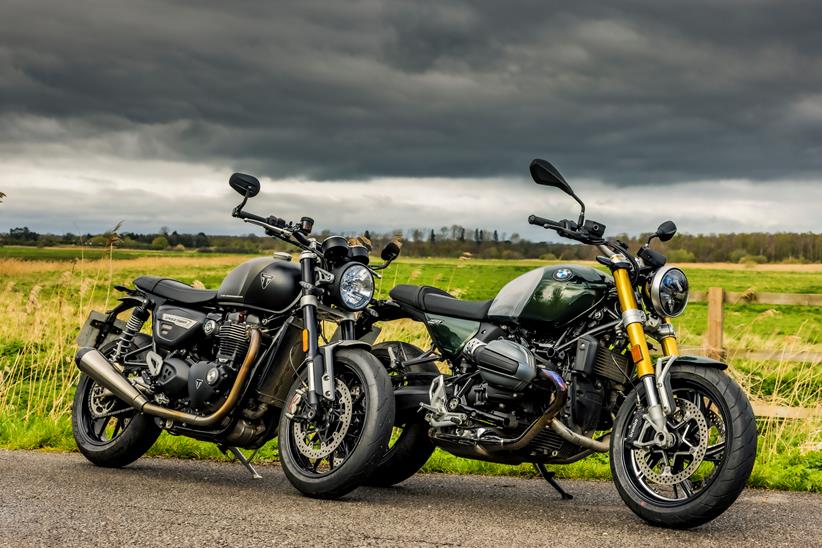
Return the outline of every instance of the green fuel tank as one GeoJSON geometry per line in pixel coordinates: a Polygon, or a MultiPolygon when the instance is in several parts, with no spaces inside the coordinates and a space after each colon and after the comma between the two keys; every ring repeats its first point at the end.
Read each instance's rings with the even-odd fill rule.
{"type": "Polygon", "coordinates": [[[581,265],[557,265],[536,269],[519,276],[504,286],[493,301],[488,313],[490,321],[511,322],[548,328],[559,326],[586,311],[605,295],[612,282],[610,277],[595,268],[581,265]]]}

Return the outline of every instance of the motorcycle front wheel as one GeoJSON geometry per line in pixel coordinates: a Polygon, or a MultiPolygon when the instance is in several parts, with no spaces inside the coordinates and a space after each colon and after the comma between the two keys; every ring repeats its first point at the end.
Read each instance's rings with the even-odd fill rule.
{"type": "Polygon", "coordinates": [[[357,349],[346,349],[335,352],[334,367],[337,394],[333,402],[322,397],[318,408],[311,414],[307,398],[306,371],[296,378],[287,396],[285,412],[280,416],[279,435],[280,460],[285,474],[294,487],[304,494],[314,498],[332,499],[341,497],[365,483],[385,453],[394,420],[395,408],[392,385],[380,362],[370,353],[357,349]]]}
{"type": "Polygon", "coordinates": [[[644,418],[646,402],[645,388],[641,383],[628,396],[620,408],[614,426],[611,444],[611,470],[620,496],[633,512],[652,525],[680,529],[695,527],[711,521],[725,511],[739,496],[753,468],[757,445],[756,423],[750,403],[739,385],[720,370],[705,367],[683,366],[671,370],[670,377],[676,409],[667,422],[668,430],[677,437],[673,446],[663,449],[653,445],[654,430],[644,418]]]}

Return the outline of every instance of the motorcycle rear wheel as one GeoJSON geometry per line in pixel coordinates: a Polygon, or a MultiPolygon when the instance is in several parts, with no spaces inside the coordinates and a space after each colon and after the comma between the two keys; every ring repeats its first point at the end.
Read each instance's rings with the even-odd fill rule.
{"type": "MultiPolygon", "coordinates": [[[[388,487],[401,483],[418,472],[431,456],[435,448],[428,434],[429,425],[420,413],[415,419],[394,425],[392,441],[377,467],[366,484],[376,487],[388,487]]],[[[399,359],[410,360],[422,355],[424,351],[413,345],[402,342],[386,342],[374,346],[372,352],[383,364],[392,380],[401,379],[406,374],[440,374],[434,363],[428,362],[411,366],[400,371],[391,369],[392,353],[399,359]]],[[[397,380],[394,384],[395,389],[403,385],[397,380]]],[[[430,381],[418,381],[430,384],[430,381]]]]}
{"type": "MultiPolygon", "coordinates": [[[[92,379],[85,375],[81,375],[73,402],[72,411],[72,432],[78,448],[85,458],[97,466],[113,468],[123,467],[133,462],[145,454],[155,443],[161,432],[152,417],[138,413],[113,395],[105,396],[102,388],[92,379]]],[[[134,339],[135,348],[144,346],[151,341],[147,335],[139,334],[134,339]]],[[[108,357],[114,349],[115,342],[100,347],[100,352],[108,357]]]]}
{"type": "Polygon", "coordinates": [[[311,419],[301,418],[307,406],[305,371],[295,379],[286,399],[287,404],[280,418],[279,429],[280,460],[285,474],[293,486],[305,495],[313,498],[332,499],[342,497],[365,483],[372,473],[385,452],[394,420],[395,406],[392,386],[387,374],[373,355],[363,350],[346,348],[335,353],[334,372],[337,384],[337,396],[334,402],[323,399],[316,417],[311,419]]]}
{"type": "Polygon", "coordinates": [[[653,437],[653,430],[644,422],[645,388],[641,383],[630,393],[620,408],[614,426],[611,444],[611,469],[617,489],[622,499],[634,513],[652,525],[669,528],[684,529],[703,525],[723,513],[738,497],[751,473],[757,449],[756,423],[750,403],[739,385],[723,372],[715,368],[685,366],[672,369],[670,379],[678,412],[668,420],[668,427],[677,437],[676,446],[663,450],[654,446],[636,448],[632,440],[647,441],[653,437]],[[637,397],[642,403],[642,407],[637,406],[637,397]]]}

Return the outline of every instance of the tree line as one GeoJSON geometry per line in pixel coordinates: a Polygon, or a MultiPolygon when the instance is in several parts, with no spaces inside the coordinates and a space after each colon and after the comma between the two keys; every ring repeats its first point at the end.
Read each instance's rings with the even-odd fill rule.
{"type": "MultiPolygon", "coordinates": [[[[471,228],[454,225],[437,229],[423,228],[376,233],[366,230],[359,234],[346,234],[350,237],[360,236],[372,246],[376,255],[387,242],[398,239],[403,243],[403,256],[473,257],[491,259],[510,259],[537,258],[547,260],[592,260],[598,252],[595,248],[571,242],[536,242],[525,239],[516,233],[508,234],[497,229],[471,228]]],[[[667,255],[672,262],[822,262],[822,233],[779,233],[681,234],[666,243],[655,241],[654,247],[667,255]]],[[[65,245],[79,245],[99,247],[112,246],[135,249],[164,249],[193,250],[202,253],[260,253],[289,249],[288,245],[278,240],[254,234],[235,236],[180,233],[163,226],[157,233],[139,233],[114,230],[99,234],[41,234],[24,227],[17,227],[0,234],[0,245],[54,246],[65,245]]],[[[648,239],[649,234],[630,235],[622,234],[614,237],[635,250],[648,239]]],[[[326,230],[313,235],[320,240],[333,234],[326,230]]]]}

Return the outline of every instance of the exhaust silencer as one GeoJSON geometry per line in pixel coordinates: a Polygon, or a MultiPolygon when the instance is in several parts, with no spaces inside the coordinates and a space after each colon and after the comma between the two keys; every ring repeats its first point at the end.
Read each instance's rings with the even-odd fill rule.
{"type": "Polygon", "coordinates": [[[117,397],[141,412],[148,401],[117,369],[104,355],[94,348],[85,347],[78,350],[75,360],[79,369],[88,376],[93,379],[100,385],[109,390],[117,397]]]}

